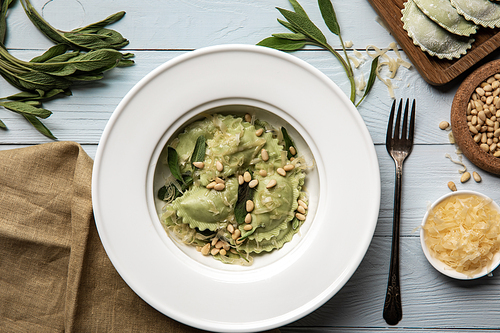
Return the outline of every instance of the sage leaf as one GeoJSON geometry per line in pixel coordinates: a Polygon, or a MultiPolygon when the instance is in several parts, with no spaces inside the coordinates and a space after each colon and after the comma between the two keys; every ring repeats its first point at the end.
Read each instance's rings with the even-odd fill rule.
{"type": "Polygon", "coordinates": [[[370,91],[376,79],[379,56],[377,56],[372,60],[370,73],[364,93],[362,97],[356,105],[356,107],[359,106],[362,101],[363,101],[370,91]]]}
{"type": "Polygon", "coordinates": [[[6,18],[8,9],[13,2],[13,0],[5,0],[1,2],[0,11],[0,42],[4,44],[7,29],[6,18]]]}
{"type": "Polygon", "coordinates": [[[278,22],[285,27],[291,31],[295,33],[299,33],[299,32],[296,28],[295,29],[293,25],[286,21],[279,19],[278,18],[278,22]]]}
{"type": "Polygon", "coordinates": [[[335,34],[336,35],[340,35],[340,29],[333,6],[330,0],[318,0],[318,4],[323,18],[325,23],[331,32],[335,34]]]}
{"type": "Polygon", "coordinates": [[[0,105],[5,108],[12,111],[19,113],[26,114],[28,114],[39,117],[43,119],[48,118],[52,113],[51,111],[41,108],[36,107],[26,102],[12,101],[8,101],[6,102],[1,102],[0,105]]]}
{"type": "Polygon", "coordinates": [[[195,145],[191,158],[191,163],[196,162],[202,162],[205,160],[206,144],[206,139],[204,135],[200,135],[197,139],[195,145]]]}
{"type": "Polygon", "coordinates": [[[303,8],[298,2],[299,1],[293,0],[289,0],[294,10],[297,14],[302,15],[308,18],[308,16],[304,9],[303,8]]]}
{"type": "Polygon", "coordinates": [[[36,129],[41,133],[51,139],[55,140],[57,139],[45,125],[36,117],[32,115],[23,113],[24,118],[33,125],[35,129],[36,129]]]}
{"type": "Polygon", "coordinates": [[[301,15],[294,12],[279,8],[277,8],[280,12],[297,31],[302,33],[312,39],[318,42],[323,44],[327,42],[326,38],[318,27],[306,16],[301,15]]]}
{"type": "Polygon", "coordinates": [[[257,45],[285,51],[294,51],[303,48],[306,44],[306,43],[302,41],[290,40],[281,38],[273,37],[268,37],[258,43],[257,44],[257,45]]]}
{"type": "Polygon", "coordinates": [[[234,208],[235,218],[238,224],[246,223],[244,222],[247,213],[246,208],[246,204],[247,200],[252,200],[254,195],[255,190],[254,188],[250,188],[249,183],[245,182],[243,184],[239,185],[238,190],[238,194],[237,201],[234,208]]]}
{"type": "Polygon", "coordinates": [[[165,200],[165,197],[167,193],[167,188],[168,187],[164,186],[162,187],[158,190],[158,191],[157,195],[158,199],[163,200],[165,200]]]}
{"type": "Polygon", "coordinates": [[[53,46],[46,51],[41,55],[34,58],[29,61],[31,62],[45,62],[53,58],[63,54],[68,50],[68,46],[64,44],[59,44],[54,46],[53,46]]]}
{"type": "Polygon", "coordinates": [[[297,152],[297,149],[292,139],[289,135],[285,127],[281,127],[281,131],[283,136],[284,144],[285,142],[285,148],[287,152],[287,156],[289,160],[293,156],[290,151],[290,147],[294,147],[296,150],[297,152]]]}
{"type": "Polygon", "coordinates": [[[298,218],[294,217],[295,218],[291,221],[292,227],[292,229],[295,230],[300,226],[300,220],[298,218]]]}
{"type": "Polygon", "coordinates": [[[283,39],[304,41],[308,39],[307,38],[304,34],[298,33],[278,33],[276,34],[272,34],[273,37],[281,38],[283,39]]]}
{"type": "Polygon", "coordinates": [[[177,152],[173,147],[169,146],[168,145],[167,152],[167,160],[170,171],[173,177],[183,184],[185,183],[181,173],[178,160],[178,156],[177,152]]]}
{"type": "Polygon", "coordinates": [[[125,16],[125,11],[121,11],[116,13],[109,16],[103,20],[98,22],[93,23],[84,27],[71,30],[74,32],[93,32],[101,30],[103,28],[108,25],[116,22],[123,18],[124,14],[125,16]]]}

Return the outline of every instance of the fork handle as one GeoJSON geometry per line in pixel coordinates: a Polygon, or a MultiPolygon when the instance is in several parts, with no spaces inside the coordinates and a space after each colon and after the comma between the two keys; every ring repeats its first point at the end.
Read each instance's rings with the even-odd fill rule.
{"type": "Polygon", "coordinates": [[[396,325],[402,318],[402,307],[400,289],[399,266],[400,215],[401,202],[402,174],[402,163],[396,163],[396,177],[395,182],[394,205],[392,239],[391,254],[389,276],[385,302],[383,312],[383,317],[389,325],[396,325]]]}

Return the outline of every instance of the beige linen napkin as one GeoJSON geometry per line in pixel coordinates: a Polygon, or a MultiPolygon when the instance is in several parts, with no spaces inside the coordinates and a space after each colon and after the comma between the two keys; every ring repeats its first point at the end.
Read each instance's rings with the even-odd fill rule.
{"type": "Polygon", "coordinates": [[[93,218],[91,199],[91,178],[93,161],[76,142],[57,142],[24,148],[0,151],[0,332],[198,332],[202,331],[181,324],[156,311],[135,294],[120,277],[109,260],[101,244],[93,218]]]}

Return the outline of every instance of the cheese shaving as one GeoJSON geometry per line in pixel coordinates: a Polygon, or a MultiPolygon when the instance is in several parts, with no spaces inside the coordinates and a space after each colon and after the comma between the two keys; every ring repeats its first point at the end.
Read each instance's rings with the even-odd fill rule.
{"type": "Polygon", "coordinates": [[[463,273],[470,277],[482,271],[485,267],[490,269],[494,255],[500,250],[500,214],[490,200],[471,194],[461,194],[447,198],[434,207],[429,213],[427,221],[423,227],[425,243],[433,257],[439,260],[458,272],[463,273]]]}
{"type": "Polygon", "coordinates": [[[458,172],[462,174],[463,173],[467,171],[467,167],[466,166],[462,161],[462,157],[460,156],[458,156],[459,160],[453,160],[450,154],[446,153],[445,156],[447,158],[454,163],[463,167],[463,169],[460,169],[458,172]]]}

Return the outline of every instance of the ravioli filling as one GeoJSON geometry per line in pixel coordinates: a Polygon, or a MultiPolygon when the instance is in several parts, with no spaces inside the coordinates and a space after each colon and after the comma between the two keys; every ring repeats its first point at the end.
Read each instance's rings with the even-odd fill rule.
{"type": "Polygon", "coordinates": [[[172,174],[166,181],[165,187],[158,194],[165,203],[160,219],[170,237],[182,243],[194,246],[204,255],[209,255],[225,263],[245,265],[251,265],[255,255],[280,249],[298,232],[307,215],[307,195],[302,189],[308,167],[304,158],[297,153],[297,149],[285,129],[278,130],[265,122],[256,120],[248,114],[244,117],[216,114],[190,124],[169,145],[176,151],[166,162],[172,174]]]}

